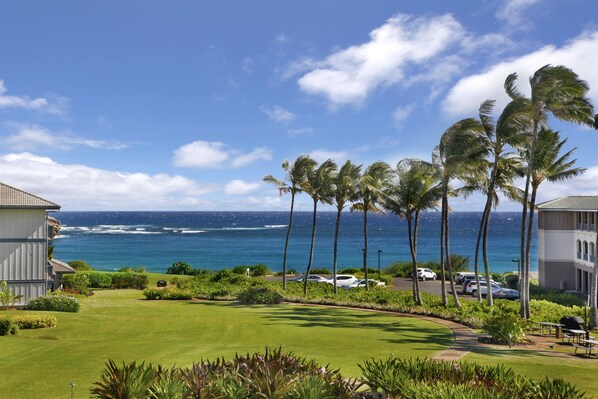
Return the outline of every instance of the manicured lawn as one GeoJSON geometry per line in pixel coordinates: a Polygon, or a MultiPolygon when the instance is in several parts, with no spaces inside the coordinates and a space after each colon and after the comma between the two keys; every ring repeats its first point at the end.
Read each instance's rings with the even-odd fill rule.
{"type": "Polygon", "coordinates": [[[449,346],[453,338],[452,332],[441,325],[417,319],[361,311],[289,305],[263,306],[244,306],[232,303],[175,301],[145,301],[139,291],[122,290],[118,291],[101,291],[83,301],[81,312],[76,314],[54,313],[58,319],[58,327],[53,329],[27,330],[14,337],[0,337],[0,397],[5,399],[14,398],[70,398],[70,382],[76,383],[76,398],[88,397],[89,388],[97,378],[106,360],[111,358],[119,362],[136,360],[167,365],[189,365],[203,358],[213,359],[219,356],[230,357],[236,353],[263,351],[267,347],[279,347],[341,369],[345,376],[359,376],[358,362],[371,357],[384,358],[392,354],[399,356],[431,356],[449,346]]]}
{"type": "Polygon", "coordinates": [[[574,356],[571,352],[564,358],[526,350],[505,348],[497,349],[483,347],[465,356],[463,360],[484,364],[493,364],[502,363],[511,368],[516,372],[541,381],[547,376],[553,378],[561,378],[576,385],[580,389],[586,392],[588,398],[598,397],[598,361],[597,357],[587,358],[574,356]]]}

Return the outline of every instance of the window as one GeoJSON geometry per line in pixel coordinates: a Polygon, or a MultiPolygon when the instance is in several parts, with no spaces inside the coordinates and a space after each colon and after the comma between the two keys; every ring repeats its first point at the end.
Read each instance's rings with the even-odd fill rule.
{"type": "Polygon", "coordinates": [[[577,259],[581,259],[582,251],[582,245],[580,240],[577,240],[576,242],[577,250],[577,254],[576,252],[577,258],[577,259]]]}

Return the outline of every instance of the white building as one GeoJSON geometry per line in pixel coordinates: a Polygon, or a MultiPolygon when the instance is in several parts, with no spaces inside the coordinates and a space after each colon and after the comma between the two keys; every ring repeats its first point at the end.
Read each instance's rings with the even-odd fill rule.
{"type": "Polygon", "coordinates": [[[24,295],[18,305],[27,304],[31,299],[46,294],[49,273],[48,264],[48,248],[49,230],[46,213],[50,210],[59,210],[60,206],[51,202],[7,185],[0,183],[0,281],[6,281],[10,289],[17,295],[24,295]]]}
{"type": "Polygon", "coordinates": [[[596,248],[598,212],[598,196],[572,196],[557,199],[538,205],[538,242],[539,278],[541,286],[577,291],[583,293],[588,293],[591,287],[591,279],[596,259],[596,248]]]}

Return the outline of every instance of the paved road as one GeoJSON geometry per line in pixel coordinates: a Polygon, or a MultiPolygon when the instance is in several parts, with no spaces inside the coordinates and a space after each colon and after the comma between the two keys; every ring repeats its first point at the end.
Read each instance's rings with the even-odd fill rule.
{"type": "MultiPolygon", "coordinates": [[[[432,280],[428,280],[424,281],[420,281],[419,284],[420,290],[439,296],[441,296],[441,285],[439,280],[434,281],[432,280]]],[[[393,286],[390,288],[397,290],[411,290],[413,282],[411,278],[393,278],[393,286]]],[[[476,299],[470,295],[465,295],[461,294],[461,285],[456,285],[457,292],[460,298],[471,299],[476,299]]],[[[447,280],[446,285],[448,294],[451,295],[450,286],[450,282],[447,280]]]]}

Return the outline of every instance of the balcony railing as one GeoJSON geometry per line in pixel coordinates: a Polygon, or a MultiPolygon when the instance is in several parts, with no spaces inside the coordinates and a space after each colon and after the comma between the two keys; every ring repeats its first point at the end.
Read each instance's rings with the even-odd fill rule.
{"type": "Polygon", "coordinates": [[[578,230],[582,230],[582,225],[581,223],[577,223],[576,225],[576,229],[578,230]]]}
{"type": "Polygon", "coordinates": [[[595,224],[590,224],[589,226],[589,230],[592,231],[597,231],[595,230],[596,226],[595,224]]]}
{"type": "Polygon", "coordinates": [[[595,262],[596,258],[594,255],[589,255],[589,261],[593,263],[595,262]]]}
{"type": "Polygon", "coordinates": [[[588,254],[583,254],[583,259],[584,261],[588,261],[588,254]]]}
{"type": "Polygon", "coordinates": [[[575,253],[577,254],[577,259],[581,259],[582,257],[582,253],[580,252],[575,253]]]}

